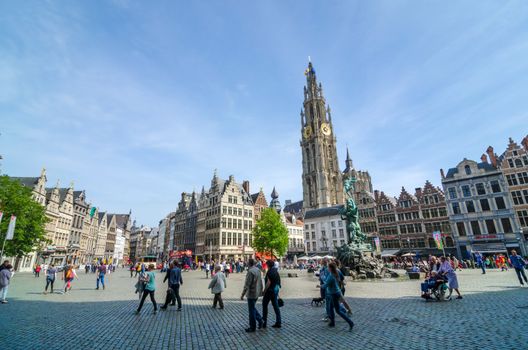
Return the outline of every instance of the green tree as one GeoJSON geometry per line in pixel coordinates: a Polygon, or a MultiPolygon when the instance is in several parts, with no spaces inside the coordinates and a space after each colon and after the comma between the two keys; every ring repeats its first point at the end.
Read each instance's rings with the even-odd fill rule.
{"type": "Polygon", "coordinates": [[[39,247],[46,242],[45,225],[48,219],[45,214],[45,208],[34,200],[32,194],[32,189],[26,187],[16,180],[12,180],[7,176],[0,176],[0,209],[3,213],[3,218],[0,224],[0,245],[2,244],[6,235],[11,215],[15,215],[17,217],[14,235],[13,239],[6,241],[4,256],[14,256],[19,258],[29,253],[39,247]]]}
{"type": "Polygon", "coordinates": [[[278,257],[284,256],[287,250],[288,244],[288,231],[275,209],[271,208],[266,208],[261,213],[261,217],[257,222],[253,230],[253,242],[252,246],[256,251],[278,257]]]}

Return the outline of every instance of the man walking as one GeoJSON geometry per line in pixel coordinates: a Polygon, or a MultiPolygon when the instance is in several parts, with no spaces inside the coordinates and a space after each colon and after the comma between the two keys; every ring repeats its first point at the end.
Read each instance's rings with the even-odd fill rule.
{"type": "Polygon", "coordinates": [[[476,252],[475,255],[476,262],[478,266],[480,266],[482,270],[482,274],[486,274],[485,265],[485,263],[483,257],[480,252],[476,252]]]}
{"type": "Polygon", "coordinates": [[[248,272],[247,272],[244,286],[241,297],[242,301],[246,295],[247,296],[249,316],[249,328],[245,329],[246,333],[255,332],[256,328],[256,324],[258,321],[258,328],[261,329],[263,322],[262,318],[260,314],[256,309],[256,303],[259,297],[262,293],[262,279],[260,270],[255,266],[255,260],[251,258],[248,261],[248,272]]]}
{"type": "Polygon", "coordinates": [[[166,276],[164,282],[168,279],[169,287],[173,292],[167,295],[164,305],[159,309],[166,310],[170,300],[174,305],[174,298],[178,302],[178,307],[177,311],[181,311],[182,306],[181,299],[179,293],[180,285],[184,284],[183,283],[181,270],[178,263],[175,261],[174,265],[166,276]]]}
{"type": "Polygon", "coordinates": [[[103,290],[105,289],[105,277],[107,270],[107,266],[103,263],[97,267],[97,275],[96,290],[99,290],[99,285],[101,282],[103,290]]]}
{"type": "Polygon", "coordinates": [[[517,255],[517,251],[513,250],[512,249],[510,259],[511,263],[515,270],[518,278],[522,286],[523,286],[525,281],[528,285],[528,282],[527,277],[525,273],[525,268],[526,263],[521,256],[517,255]],[[524,278],[524,283],[523,281],[524,278]]]}

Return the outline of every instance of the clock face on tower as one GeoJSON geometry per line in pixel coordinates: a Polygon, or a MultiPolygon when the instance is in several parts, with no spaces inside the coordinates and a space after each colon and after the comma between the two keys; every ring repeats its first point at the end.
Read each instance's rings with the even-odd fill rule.
{"type": "Polygon", "coordinates": [[[303,133],[305,139],[307,139],[311,137],[312,133],[312,127],[309,125],[305,127],[303,133]]]}
{"type": "Polygon", "coordinates": [[[322,123],[321,126],[321,132],[325,135],[327,136],[331,134],[331,130],[329,124],[327,123],[322,123]]]}

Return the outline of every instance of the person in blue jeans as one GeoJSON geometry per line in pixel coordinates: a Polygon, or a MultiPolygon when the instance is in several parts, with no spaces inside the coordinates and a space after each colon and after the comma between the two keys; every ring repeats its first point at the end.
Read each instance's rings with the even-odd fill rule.
{"type": "Polygon", "coordinates": [[[524,285],[524,283],[525,282],[528,283],[527,277],[525,273],[525,267],[526,263],[523,259],[522,257],[517,254],[516,250],[512,250],[511,253],[510,259],[511,263],[515,270],[521,285],[524,285]]]}
{"type": "Polygon", "coordinates": [[[274,325],[271,326],[274,328],[281,328],[281,314],[280,309],[278,303],[278,296],[281,285],[280,275],[272,260],[267,260],[266,263],[268,270],[265,277],[265,286],[263,294],[264,295],[262,303],[263,313],[263,323],[262,328],[266,328],[267,324],[268,314],[268,310],[269,302],[271,301],[276,317],[276,321],[274,325]]]}
{"type": "Polygon", "coordinates": [[[99,285],[101,282],[103,290],[105,289],[105,276],[107,269],[106,265],[102,264],[97,267],[97,275],[96,290],[100,289],[99,288],[99,285]]]}
{"type": "Polygon", "coordinates": [[[476,252],[475,255],[476,262],[478,266],[480,266],[482,270],[482,274],[484,274],[486,273],[484,259],[480,252],[476,252]]]}
{"type": "Polygon", "coordinates": [[[251,258],[248,261],[248,270],[246,276],[245,282],[241,297],[242,301],[246,295],[247,296],[249,317],[249,328],[244,330],[249,333],[255,332],[257,327],[257,321],[258,323],[258,329],[262,328],[263,322],[262,317],[256,308],[256,303],[259,297],[262,293],[262,282],[261,273],[259,269],[255,266],[255,260],[251,258]]]}
{"type": "Polygon", "coordinates": [[[324,258],[321,263],[322,265],[319,271],[319,281],[320,295],[323,300],[325,300],[325,308],[326,314],[324,318],[321,320],[325,321],[328,321],[329,319],[331,305],[329,304],[330,299],[326,294],[325,288],[323,286],[327,277],[328,273],[328,259],[324,258]]]}
{"type": "Polygon", "coordinates": [[[349,331],[352,331],[354,324],[352,320],[348,316],[344,309],[340,307],[340,299],[342,295],[339,286],[339,275],[337,271],[337,267],[335,263],[331,262],[328,266],[328,272],[325,282],[322,287],[325,287],[326,301],[331,303],[329,318],[330,320],[329,327],[335,327],[335,313],[342,317],[349,325],[349,331]]]}

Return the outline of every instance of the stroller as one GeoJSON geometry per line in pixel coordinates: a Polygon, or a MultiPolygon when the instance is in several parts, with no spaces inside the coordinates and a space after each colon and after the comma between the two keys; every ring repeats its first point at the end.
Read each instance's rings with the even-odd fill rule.
{"type": "Polygon", "coordinates": [[[451,300],[447,295],[448,290],[448,286],[446,277],[438,275],[432,272],[432,275],[421,284],[421,289],[422,293],[421,297],[427,301],[431,300],[444,301],[451,300]]]}

